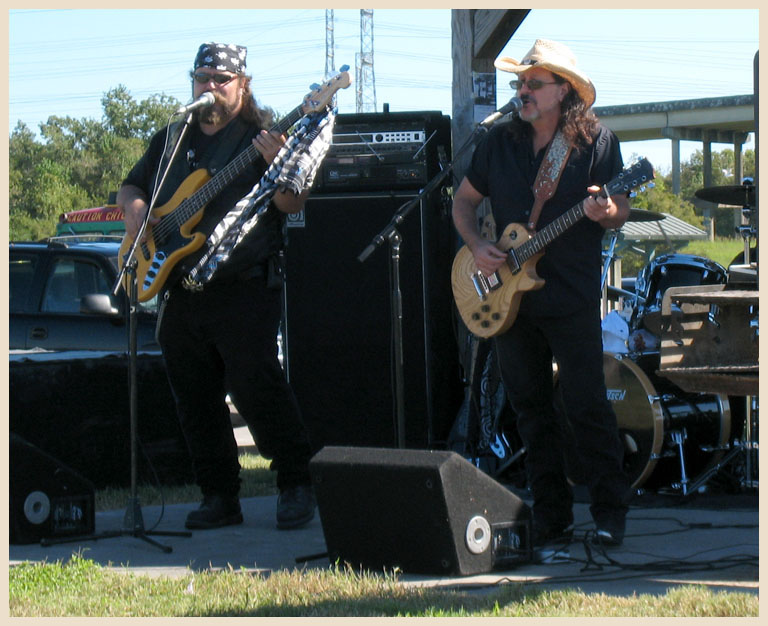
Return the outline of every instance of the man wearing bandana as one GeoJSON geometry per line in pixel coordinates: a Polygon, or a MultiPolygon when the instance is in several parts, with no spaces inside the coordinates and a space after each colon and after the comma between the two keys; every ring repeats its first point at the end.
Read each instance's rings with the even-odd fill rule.
{"type": "MultiPolygon", "coordinates": [[[[186,289],[181,278],[195,260],[194,253],[174,267],[163,287],[157,333],[180,420],[203,499],[200,507],[187,515],[186,528],[205,529],[243,523],[239,500],[240,466],[226,398],[227,393],[247,424],[262,455],[270,459],[279,492],[276,515],[278,529],[302,527],[314,517],[315,499],[310,485],[309,462],[312,451],[297,403],[279,364],[276,339],[281,315],[281,267],[282,229],[286,214],[301,211],[309,191],[298,193],[279,188],[258,223],[201,291],[186,289]]],[[[271,128],[272,113],[258,105],[251,91],[251,77],[246,74],[246,48],[234,45],[207,43],[200,45],[191,74],[193,99],[208,91],[216,98],[211,106],[197,110],[154,205],[163,206],[191,173],[204,167],[212,177],[252,144],[261,155],[206,205],[195,231],[210,233],[233,206],[251,190],[278,153],[287,138],[271,128]]],[[[145,216],[160,172],[167,162],[166,128],[152,138],[149,147],[124,180],[116,201],[124,209],[127,236],[135,237],[145,216]]],[[[167,129],[172,137],[179,132],[180,121],[167,129]]]]}

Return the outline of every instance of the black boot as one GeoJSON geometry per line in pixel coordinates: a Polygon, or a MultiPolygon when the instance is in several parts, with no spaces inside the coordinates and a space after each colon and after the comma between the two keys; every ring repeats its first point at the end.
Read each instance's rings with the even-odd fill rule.
{"type": "Polygon", "coordinates": [[[316,504],[316,500],[311,486],[307,485],[301,485],[284,489],[280,494],[278,498],[276,516],[278,529],[290,529],[297,528],[306,524],[313,519],[316,504]]]}
{"type": "Polygon", "coordinates": [[[205,495],[199,508],[187,515],[185,526],[189,529],[210,529],[230,525],[241,524],[243,519],[238,496],[224,496],[217,494],[205,495]]]}

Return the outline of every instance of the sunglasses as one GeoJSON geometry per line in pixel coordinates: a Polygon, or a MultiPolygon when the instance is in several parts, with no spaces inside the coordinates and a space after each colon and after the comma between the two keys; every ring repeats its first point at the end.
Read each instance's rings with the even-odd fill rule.
{"type": "Polygon", "coordinates": [[[237,74],[210,74],[201,72],[197,72],[192,75],[195,81],[202,84],[206,84],[212,80],[218,85],[224,85],[230,82],[237,77],[237,74]]]}
{"type": "Polygon", "coordinates": [[[531,78],[526,81],[520,80],[514,80],[510,81],[510,86],[514,89],[518,91],[525,85],[532,91],[537,90],[541,88],[545,85],[552,84],[557,84],[556,81],[547,82],[531,78]]]}

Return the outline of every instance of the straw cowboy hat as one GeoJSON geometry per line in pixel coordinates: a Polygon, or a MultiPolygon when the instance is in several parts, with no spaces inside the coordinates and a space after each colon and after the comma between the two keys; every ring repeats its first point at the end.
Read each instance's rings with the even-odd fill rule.
{"type": "Polygon", "coordinates": [[[531,49],[520,62],[507,57],[499,57],[493,65],[500,70],[513,73],[521,74],[534,67],[541,67],[566,79],[577,92],[588,108],[594,103],[596,96],[595,87],[587,76],[577,68],[575,57],[568,47],[560,43],[544,39],[537,39],[531,49]]]}

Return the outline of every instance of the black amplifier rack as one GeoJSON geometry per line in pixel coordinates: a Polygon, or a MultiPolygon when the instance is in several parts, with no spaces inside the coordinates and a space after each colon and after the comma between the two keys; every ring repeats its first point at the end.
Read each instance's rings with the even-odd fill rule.
{"type": "Polygon", "coordinates": [[[450,122],[448,117],[435,112],[418,113],[394,113],[341,115],[337,116],[331,145],[323,163],[315,184],[315,190],[320,192],[357,191],[376,191],[418,189],[424,186],[437,171],[438,149],[448,155],[450,151],[450,122]]]}

